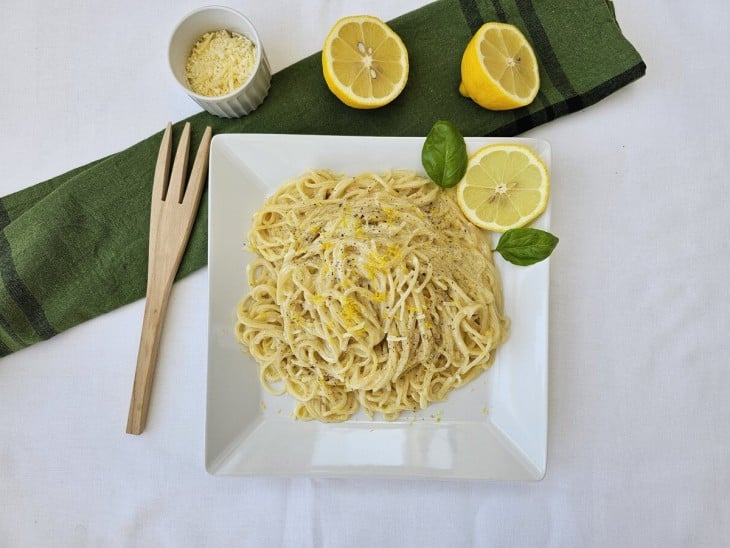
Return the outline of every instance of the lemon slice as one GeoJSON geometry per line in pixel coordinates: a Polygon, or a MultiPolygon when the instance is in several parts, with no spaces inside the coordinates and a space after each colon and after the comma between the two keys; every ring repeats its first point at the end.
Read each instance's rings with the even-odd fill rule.
{"type": "Polygon", "coordinates": [[[519,144],[495,144],[483,147],[470,158],[465,175],[457,187],[457,201],[466,217],[477,226],[491,231],[500,232],[526,225],[537,217],[546,209],[549,193],[549,173],[544,163],[529,147],[519,144]]]}
{"type": "Polygon", "coordinates": [[[462,95],[469,97],[482,107],[492,110],[506,110],[528,105],[533,101],[539,89],[540,83],[537,60],[531,46],[521,32],[513,25],[488,21],[477,31],[468,44],[462,57],[461,70],[462,81],[459,90],[462,95]]]}
{"type": "Polygon", "coordinates": [[[322,61],[324,78],[329,88],[343,103],[354,108],[369,109],[381,107],[393,101],[401,92],[405,86],[408,78],[409,66],[407,49],[398,35],[381,20],[372,16],[363,15],[343,17],[333,26],[325,40],[322,52],[322,61]]]}

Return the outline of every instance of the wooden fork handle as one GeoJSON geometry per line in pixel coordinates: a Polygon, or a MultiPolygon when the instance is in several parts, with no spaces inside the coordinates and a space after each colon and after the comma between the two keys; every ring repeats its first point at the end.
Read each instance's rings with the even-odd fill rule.
{"type": "Polygon", "coordinates": [[[140,435],[144,430],[147,421],[152,383],[159,349],[163,322],[166,312],[171,290],[172,282],[161,285],[149,285],[148,287],[139,349],[126,430],[128,434],[140,435]]]}

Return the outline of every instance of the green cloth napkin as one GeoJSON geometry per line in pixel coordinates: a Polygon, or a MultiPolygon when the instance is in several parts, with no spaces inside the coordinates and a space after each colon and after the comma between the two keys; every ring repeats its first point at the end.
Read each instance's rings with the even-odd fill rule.
{"type": "MultiPolygon", "coordinates": [[[[304,59],[274,75],[269,96],[256,112],[237,120],[221,119],[203,112],[190,117],[195,148],[205,126],[212,125],[214,133],[241,132],[405,136],[425,136],[436,119],[452,120],[467,136],[512,136],[563,115],[591,105],[646,73],[641,57],[621,33],[610,1],[596,0],[439,0],[389,22],[409,49],[410,79],[401,96],[388,106],[372,111],[353,110],[339,102],[328,90],[322,76],[319,53],[304,59]],[[510,22],[520,28],[534,47],[540,65],[541,89],[532,105],[514,111],[490,112],[459,95],[460,58],[469,39],[485,20],[510,22]]],[[[0,356],[6,355],[144,296],[146,284],[150,197],[155,160],[161,137],[161,132],[124,150],[0,199],[0,356]]],[[[207,264],[207,200],[204,195],[179,278],[207,264]]]]}

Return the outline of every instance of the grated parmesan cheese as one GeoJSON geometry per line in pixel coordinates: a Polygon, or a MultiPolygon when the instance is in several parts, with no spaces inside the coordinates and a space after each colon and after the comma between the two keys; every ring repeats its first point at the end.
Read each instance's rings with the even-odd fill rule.
{"type": "Polygon", "coordinates": [[[243,35],[225,30],[220,30],[206,33],[199,39],[193,47],[186,63],[186,74],[188,83],[192,91],[201,95],[215,97],[228,94],[240,87],[248,80],[253,70],[255,62],[255,46],[251,40],[243,35]]]}

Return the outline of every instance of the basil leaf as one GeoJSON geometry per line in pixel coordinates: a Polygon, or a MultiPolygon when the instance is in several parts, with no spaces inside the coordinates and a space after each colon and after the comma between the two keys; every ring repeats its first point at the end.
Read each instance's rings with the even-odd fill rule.
{"type": "Polygon", "coordinates": [[[468,161],[465,141],[462,135],[455,125],[447,121],[437,121],[430,131],[424,143],[421,156],[423,167],[430,178],[438,185],[445,188],[453,187],[461,180],[464,175],[468,161]]]}
{"type": "Polygon", "coordinates": [[[524,227],[522,228],[510,229],[504,232],[500,238],[495,251],[501,253],[505,260],[517,265],[524,266],[531,265],[548,258],[558,243],[559,239],[551,233],[535,228],[524,227]]]}

